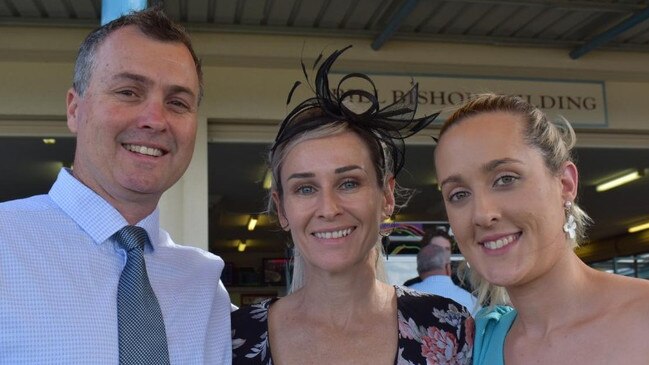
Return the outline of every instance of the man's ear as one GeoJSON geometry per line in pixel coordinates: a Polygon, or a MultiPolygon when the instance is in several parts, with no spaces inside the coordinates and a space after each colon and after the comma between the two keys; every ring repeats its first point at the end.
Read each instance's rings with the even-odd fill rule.
{"type": "Polygon", "coordinates": [[[283,207],[281,203],[281,199],[277,191],[273,191],[271,196],[273,200],[274,206],[275,204],[277,214],[281,228],[285,231],[290,231],[290,229],[288,221],[284,213],[284,211],[283,207]]]}
{"type": "Polygon", "coordinates": [[[560,179],[561,185],[562,201],[574,201],[577,195],[578,181],[578,172],[577,168],[574,163],[570,162],[565,162],[562,168],[560,179]]]}
{"type": "Polygon", "coordinates": [[[78,105],[80,97],[74,89],[70,88],[67,93],[66,98],[67,125],[69,129],[73,134],[77,135],[79,117],[78,116],[78,105]]]}

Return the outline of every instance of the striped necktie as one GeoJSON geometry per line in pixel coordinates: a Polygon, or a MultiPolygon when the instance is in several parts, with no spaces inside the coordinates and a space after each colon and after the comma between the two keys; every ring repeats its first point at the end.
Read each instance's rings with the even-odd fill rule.
{"type": "Polygon", "coordinates": [[[119,343],[119,363],[123,365],[169,364],[169,357],[165,327],[160,307],[149,281],[144,260],[143,251],[146,244],[149,240],[147,232],[142,228],[134,226],[126,226],[115,234],[116,241],[127,251],[127,261],[120,278],[117,295],[118,327],[119,343]]]}

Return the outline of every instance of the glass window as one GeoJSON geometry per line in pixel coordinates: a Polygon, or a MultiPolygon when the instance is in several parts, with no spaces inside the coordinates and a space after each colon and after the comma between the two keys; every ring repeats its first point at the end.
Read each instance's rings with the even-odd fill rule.
{"type": "Polygon", "coordinates": [[[647,279],[649,279],[649,253],[645,253],[645,254],[638,255],[636,256],[637,262],[637,277],[647,279]]]}
{"type": "Polygon", "coordinates": [[[615,258],[615,272],[618,274],[631,277],[636,277],[635,262],[635,256],[631,255],[632,256],[623,256],[615,258]]]}
{"type": "Polygon", "coordinates": [[[590,264],[590,266],[600,271],[611,273],[614,273],[613,263],[613,259],[609,260],[597,262],[590,264]]]}

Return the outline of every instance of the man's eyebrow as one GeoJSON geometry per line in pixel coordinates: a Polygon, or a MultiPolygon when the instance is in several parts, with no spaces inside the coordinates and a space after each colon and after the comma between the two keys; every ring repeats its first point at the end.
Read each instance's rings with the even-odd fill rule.
{"type": "Polygon", "coordinates": [[[140,83],[147,84],[152,84],[153,82],[152,80],[142,75],[126,72],[121,72],[123,73],[119,73],[114,76],[115,79],[127,79],[135,81],[140,83]]]}
{"type": "Polygon", "coordinates": [[[196,98],[196,94],[189,88],[183,86],[177,85],[173,85],[170,89],[170,90],[172,93],[173,94],[184,93],[189,95],[193,98],[195,99],[196,98]]]}

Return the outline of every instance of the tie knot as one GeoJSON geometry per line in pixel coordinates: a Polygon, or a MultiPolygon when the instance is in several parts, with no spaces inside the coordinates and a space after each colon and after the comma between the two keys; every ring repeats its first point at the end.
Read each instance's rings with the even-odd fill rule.
{"type": "Polygon", "coordinates": [[[124,227],[118,231],[115,235],[117,241],[126,251],[130,251],[136,248],[140,248],[143,249],[145,245],[149,240],[146,230],[140,227],[134,226],[128,226],[124,227]]]}

